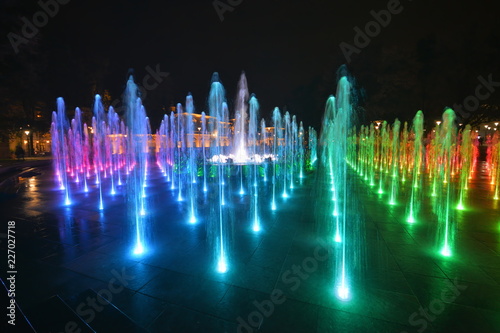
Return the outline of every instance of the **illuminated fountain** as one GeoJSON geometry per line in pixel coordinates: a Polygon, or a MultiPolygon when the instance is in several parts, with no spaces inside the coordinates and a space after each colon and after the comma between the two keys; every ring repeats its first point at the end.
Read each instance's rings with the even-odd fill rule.
{"type": "MultiPolygon", "coordinates": [[[[217,271],[224,274],[228,269],[228,248],[229,246],[227,236],[228,221],[225,206],[226,195],[227,188],[224,180],[226,164],[218,163],[216,166],[216,193],[217,202],[215,205],[215,219],[211,219],[214,223],[215,228],[210,228],[215,236],[214,247],[215,255],[217,262],[217,271]]],[[[217,133],[215,145],[212,148],[212,156],[225,156],[227,148],[222,140],[229,136],[228,129],[224,124],[227,124],[229,120],[228,108],[225,100],[225,89],[219,81],[218,73],[214,73],[209,96],[209,115],[215,119],[211,124],[212,128],[209,130],[213,133],[217,133]]]]}
{"type": "Polygon", "coordinates": [[[455,115],[454,110],[446,109],[443,115],[443,121],[439,129],[439,138],[440,142],[437,153],[437,160],[441,161],[442,166],[435,176],[438,180],[438,184],[443,184],[440,193],[438,193],[438,201],[436,207],[436,214],[438,218],[438,229],[437,238],[441,248],[440,253],[445,256],[450,256],[452,252],[453,243],[456,227],[456,216],[454,207],[452,207],[455,192],[452,186],[452,178],[456,140],[457,132],[456,134],[455,115]]]}
{"type": "MultiPolygon", "coordinates": [[[[441,120],[424,136],[424,117],[422,111],[416,112],[411,129],[405,122],[402,129],[398,120],[391,126],[381,121],[355,130],[351,135],[352,148],[348,152],[348,161],[354,172],[373,189],[380,199],[394,207],[402,206],[407,208],[405,214],[401,216],[401,220],[410,223],[411,228],[420,222],[419,214],[425,205],[434,214],[424,222],[432,224],[432,229],[436,239],[436,252],[445,257],[453,256],[459,212],[468,210],[468,193],[478,165],[479,145],[478,137],[468,125],[460,130],[456,127],[455,112],[447,107],[444,112],[441,120]]],[[[498,201],[500,146],[500,135],[496,132],[486,138],[487,154],[485,165],[486,174],[481,177],[487,178],[491,188],[491,198],[498,201]]],[[[332,190],[338,191],[337,174],[329,175],[335,186],[332,190]]],[[[333,215],[339,213],[333,204],[333,215]]]]}
{"type": "Polygon", "coordinates": [[[410,200],[408,206],[408,214],[407,223],[414,223],[416,220],[416,216],[418,213],[421,201],[421,186],[420,182],[421,178],[421,172],[423,161],[423,144],[422,140],[423,136],[423,115],[422,111],[418,111],[413,121],[413,133],[414,137],[413,144],[413,161],[412,182],[411,195],[410,200]]]}
{"type": "Polygon", "coordinates": [[[186,223],[195,225],[203,221],[207,226],[207,238],[214,251],[215,269],[221,273],[228,271],[231,256],[232,230],[235,222],[232,213],[235,196],[233,186],[239,183],[240,196],[249,195],[249,231],[257,233],[264,229],[262,217],[266,210],[277,210],[278,190],[285,199],[305,173],[305,165],[313,165],[316,158],[316,135],[313,129],[309,130],[309,142],[306,149],[303,125],[287,112],[283,116],[277,107],[273,112],[273,127],[266,127],[265,121],[259,118],[259,104],[255,96],[249,94],[245,75],[241,74],[234,112],[236,121],[231,121],[224,88],[214,72],[208,102],[208,112],[195,113],[193,96],[189,93],[184,104],[177,104],[176,111],[164,115],[156,132],[152,134],[146,113],[132,77],[128,79],[125,97],[126,113],[122,121],[110,106],[106,112],[99,94],[95,97],[91,127],[82,122],[81,112],[78,108],[69,126],[63,100],[58,98],[58,110],[53,115],[52,129],[54,162],[59,188],[63,191],[65,205],[92,204],[96,210],[103,213],[107,212],[107,201],[126,197],[129,218],[133,230],[132,251],[134,255],[145,255],[151,245],[148,234],[149,227],[158,217],[151,213],[148,195],[148,176],[153,166],[157,167],[166,184],[165,191],[171,191],[181,208],[186,214],[186,223]],[[263,189],[272,185],[271,207],[260,208],[260,203],[268,192],[263,189]],[[208,216],[202,217],[200,211],[209,211],[208,216]],[[149,163],[155,156],[157,163],[149,163]],[[96,202],[87,199],[91,197],[97,198],[96,202]],[[272,183],[266,180],[272,176],[272,183]]]}
{"type": "Polygon", "coordinates": [[[325,194],[324,203],[326,207],[320,207],[320,220],[327,221],[326,232],[330,232],[335,255],[334,287],[336,296],[343,301],[351,298],[351,286],[361,266],[363,249],[362,219],[358,213],[357,201],[352,192],[355,179],[348,169],[348,158],[352,153],[353,146],[352,135],[353,118],[354,114],[351,98],[351,84],[346,76],[342,76],[338,83],[336,98],[332,95],[328,98],[320,136],[321,162],[318,175],[325,185],[325,194]]]}
{"type": "MultiPolygon", "coordinates": [[[[57,100],[57,112],[53,112],[52,135],[55,172],[63,203],[70,208],[85,203],[105,215],[110,201],[126,198],[130,223],[133,228],[132,251],[135,255],[146,255],[152,245],[148,235],[149,227],[159,219],[149,205],[148,175],[157,165],[165,192],[171,193],[179,208],[185,215],[182,220],[189,228],[198,229],[202,223],[206,228],[206,238],[213,252],[214,271],[227,273],[237,256],[232,252],[234,224],[241,223],[257,238],[266,232],[266,215],[277,212],[293,195],[306,173],[318,165],[319,192],[323,193],[320,220],[331,242],[334,255],[333,287],[338,298],[345,301],[353,295],[354,283],[363,267],[363,222],[353,187],[356,172],[383,204],[389,204],[394,213],[401,207],[400,221],[410,230],[419,226],[420,213],[424,204],[432,205],[432,235],[437,238],[436,252],[447,257],[453,255],[459,211],[467,209],[467,192],[477,164],[478,143],[469,126],[459,132],[454,123],[455,113],[449,109],[444,112],[442,121],[424,137],[424,117],[421,111],[417,112],[412,124],[382,121],[355,129],[350,80],[345,75],[339,79],[336,95],[328,98],[319,141],[315,130],[310,127],[306,133],[303,124],[287,111],[273,110],[269,125],[259,117],[260,108],[257,98],[249,93],[245,75],[241,75],[234,109],[228,106],[223,86],[216,72],[212,79],[206,112],[195,113],[193,96],[189,93],[184,104],[177,104],[176,111],[163,116],[160,126],[153,136],[143,105],[132,77],[127,81],[125,122],[110,108],[106,111],[99,95],[95,97],[91,127],[83,122],[81,110],[76,109],[72,121],[68,123],[63,99],[57,100]],[[248,203],[248,221],[236,221],[234,216],[235,200],[248,203]],[[232,110],[235,117],[233,122],[230,116],[232,110]],[[156,156],[156,164],[150,162],[156,156]]],[[[498,201],[500,193],[500,135],[496,133],[488,138],[487,165],[492,198],[498,201]]]]}
{"type": "Polygon", "coordinates": [[[70,205],[71,203],[69,190],[68,177],[67,173],[71,167],[67,163],[70,157],[68,153],[68,146],[66,132],[68,130],[68,126],[65,111],[65,106],[62,98],[58,98],[57,103],[57,112],[53,112],[52,117],[52,124],[51,128],[52,136],[52,149],[54,156],[55,172],[58,179],[59,186],[61,190],[64,190],[64,201],[66,205],[70,205]]]}
{"type": "Polygon", "coordinates": [[[125,96],[126,106],[126,115],[128,128],[127,135],[127,163],[130,167],[129,171],[130,173],[127,179],[127,190],[129,206],[129,216],[132,218],[135,231],[134,254],[142,254],[145,250],[146,240],[147,216],[146,184],[148,157],[148,143],[150,131],[149,122],[141,102],[140,98],[137,97],[137,87],[131,77],[127,83],[127,87],[125,96]]]}
{"type": "Polygon", "coordinates": [[[238,84],[238,92],[236,97],[235,116],[233,148],[233,158],[234,162],[239,163],[247,162],[250,158],[247,152],[247,146],[246,142],[248,125],[247,124],[247,112],[248,108],[247,101],[248,103],[249,94],[246,77],[244,73],[242,73],[238,84]]]}

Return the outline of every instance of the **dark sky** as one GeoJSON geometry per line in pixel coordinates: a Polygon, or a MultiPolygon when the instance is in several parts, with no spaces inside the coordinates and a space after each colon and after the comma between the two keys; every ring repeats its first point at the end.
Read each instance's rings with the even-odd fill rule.
{"type": "MultiPolygon", "coordinates": [[[[401,116],[414,114],[419,107],[430,113],[440,112],[444,106],[459,102],[474,91],[478,76],[492,74],[500,81],[498,58],[500,44],[497,1],[401,1],[402,13],[392,15],[391,21],[348,64],[339,47],[340,42],[353,43],[356,25],[363,30],[366,23],[374,19],[369,12],[387,9],[388,1],[289,1],[233,0],[233,11],[224,12],[224,21],[220,20],[212,1],[119,1],[69,0],[46,25],[40,28],[40,44],[47,59],[43,77],[47,87],[46,98],[50,102],[62,95],[70,106],[90,106],[93,93],[107,89],[115,99],[120,97],[130,68],[134,69],[137,83],[141,83],[148,66],[169,73],[169,77],[149,94],[151,101],[148,107],[148,96],[144,102],[152,118],[159,118],[161,110],[150,110],[160,98],[164,104],[183,102],[187,93],[192,91],[198,112],[205,109],[211,74],[217,70],[225,87],[230,105],[234,98],[238,78],[242,70],[246,71],[250,92],[255,93],[261,104],[261,114],[266,117],[275,106],[287,108],[307,125],[319,125],[323,104],[328,95],[335,92],[336,70],[345,63],[357,81],[362,103],[368,108],[375,102],[388,99],[381,90],[387,82],[409,81],[400,83],[407,91],[388,90],[400,107],[401,116]],[[420,89],[417,97],[403,94],[420,89]],[[440,97],[432,95],[435,90],[440,90],[440,97]],[[447,84],[451,89],[441,91],[447,84]]],[[[8,31],[19,32],[22,24],[20,16],[31,18],[40,8],[36,1],[2,0],[2,48],[12,51],[6,36],[8,31]]],[[[7,66],[13,55],[3,51],[7,66]]]]}

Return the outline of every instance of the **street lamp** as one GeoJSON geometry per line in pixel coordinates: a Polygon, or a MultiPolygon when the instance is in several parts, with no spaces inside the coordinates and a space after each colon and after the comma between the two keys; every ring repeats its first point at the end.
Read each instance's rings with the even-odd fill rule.
{"type": "Polygon", "coordinates": [[[27,138],[27,155],[29,158],[30,154],[30,140],[29,136],[30,132],[29,130],[25,130],[24,133],[26,134],[27,138]]]}
{"type": "Polygon", "coordinates": [[[436,121],[437,126],[439,126],[441,123],[441,121],[437,120],[439,121],[436,121]]]}

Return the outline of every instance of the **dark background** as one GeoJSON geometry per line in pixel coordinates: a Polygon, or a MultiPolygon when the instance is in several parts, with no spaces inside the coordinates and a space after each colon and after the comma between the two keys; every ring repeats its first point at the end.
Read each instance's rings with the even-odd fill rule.
{"type": "MultiPolygon", "coordinates": [[[[230,11],[226,11],[221,22],[212,1],[115,1],[73,0],[59,7],[59,12],[15,53],[7,37],[8,32],[20,33],[23,15],[32,21],[33,15],[41,9],[36,1],[2,0],[0,10],[0,125],[3,132],[29,124],[40,127],[47,126],[57,97],[64,96],[69,114],[75,107],[90,108],[96,93],[103,95],[107,105],[118,102],[132,68],[137,83],[141,85],[148,66],[170,74],[156,89],[148,92],[144,102],[154,129],[163,113],[178,102],[184,103],[186,94],[192,91],[197,112],[205,111],[212,72],[219,72],[231,110],[240,73],[245,70],[250,91],[256,94],[261,106],[261,116],[268,119],[275,105],[294,114],[306,125],[319,128],[326,98],[335,93],[338,68],[345,63],[355,81],[361,123],[377,119],[395,120],[411,120],[418,109],[422,109],[429,125],[439,118],[445,106],[462,103],[467,96],[473,95],[480,75],[486,78],[491,73],[494,81],[500,81],[500,27],[497,1],[401,1],[402,13],[393,16],[390,23],[347,63],[339,45],[342,41],[353,45],[356,25],[364,30],[365,24],[374,19],[369,12],[386,9],[388,1],[276,1],[244,0],[230,11]]],[[[500,92],[495,91],[470,118],[459,121],[474,123],[500,117],[498,110],[500,92]]]]}

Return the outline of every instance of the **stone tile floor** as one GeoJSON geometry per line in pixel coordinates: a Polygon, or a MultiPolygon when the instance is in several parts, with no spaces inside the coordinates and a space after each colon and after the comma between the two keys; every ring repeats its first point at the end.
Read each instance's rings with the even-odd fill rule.
{"type": "MultiPolygon", "coordinates": [[[[436,224],[430,200],[425,199],[416,224],[405,223],[405,205],[388,206],[387,197],[376,193],[356,179],[352,195],[359,199],[359,207],[349,217],[360,218],[359,242],[346,248],[349,257],[359,259],[357,275],[350,278],[350,300],[340,301],[335,294],[335,279],[338,262],[330,233],[324,231],[326,222],[320,212],[322,199],[318,194],[321,187],[314,174],[298,185],[286,201],[280,198],[277,212],[270,211],[270,191],[267,186],[260,192],[262,231],[254,234],[249,223],[249,197],[238,195],[235,187],[227,220],[231,242],[229,269],[226,274],[216,273],[212,240],[213,227],[210,221],[214,197],[199,197],[199,223],[188,224],[186,202],[179,202],[158,173],[152,172],[147,190],[150,210],[148,251],[142,256],[131,255],[132,234],[123,194],[104,196],[105,208],[102,212],[97,209],[97,192],[94,187],[90,194],[75,193],[71,207],[63,207],[61,192],[55,189],[50,168],[39,167],[24,178],[17,178],[16,191],[2,197],[0,204],[3,218],[1,233],[6,234],[6,221],[16,221],[16,300],[29,319],[44,311],[44,301],[57,294],[77,314],[79,296],[91,288],[106,299],[138,326],[150,332],[478,332],[500,332],[500,203],[487,198],[487,189],[480,181],[469,191],[468,210],[457,212],[458,230],[452,257],[439,256],[435,240],[436,224]]],[[[96,310],[89,326],[98,321],[109,325],[96,331],[113,332],[117,318],[96,310]]],[[[2,259],[0,278],[6,280],[6,260],[2,259]]],[[[7,254],[6,240],[2,237],[1,253],[7,254]]],[[[90,314],[79,315],[88,322],[90,314]]],[[[408,193],[401,191],[401,203],[408,193]]]]}

